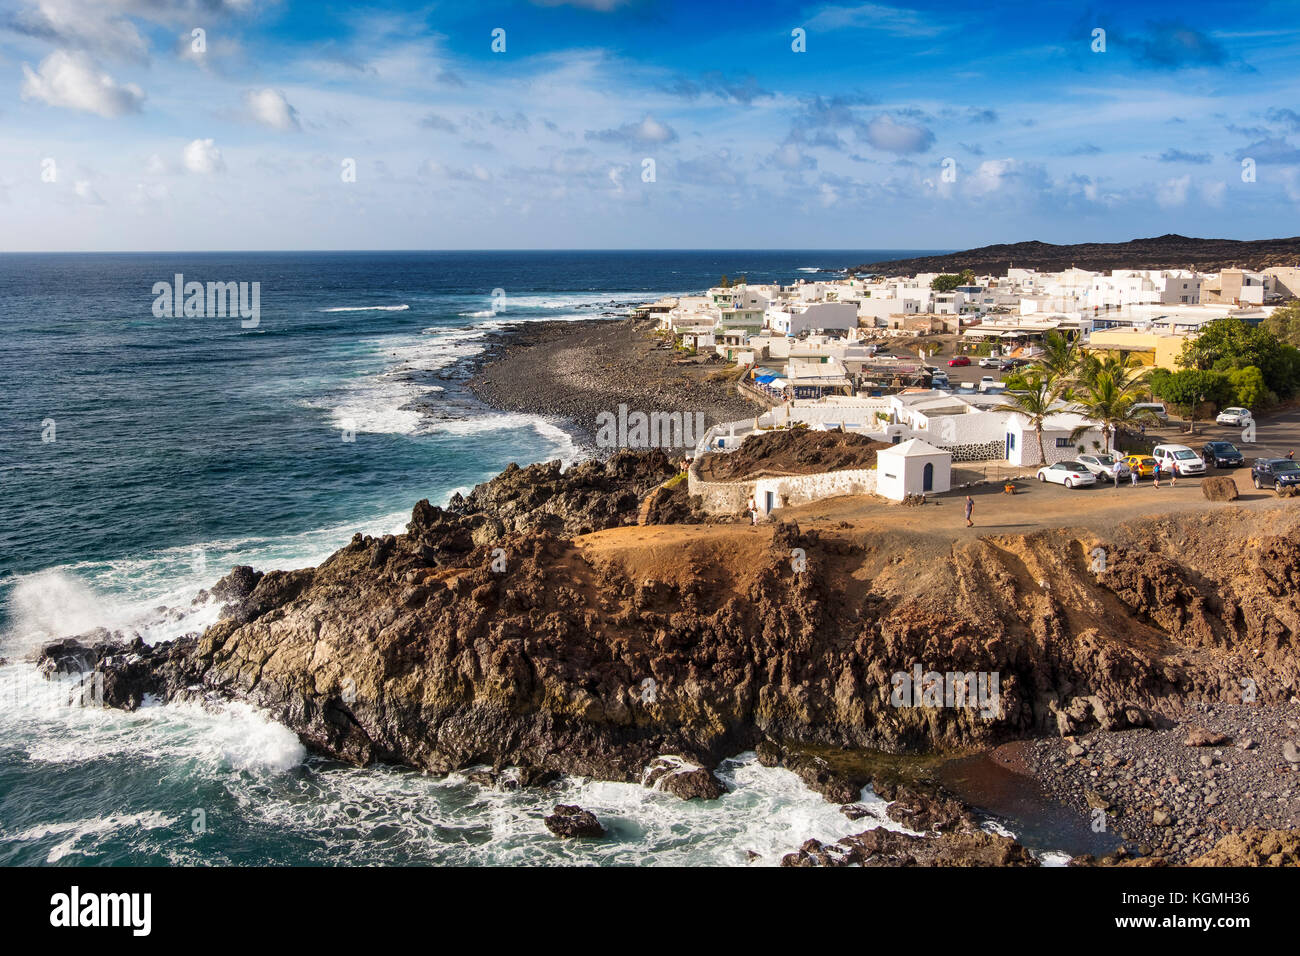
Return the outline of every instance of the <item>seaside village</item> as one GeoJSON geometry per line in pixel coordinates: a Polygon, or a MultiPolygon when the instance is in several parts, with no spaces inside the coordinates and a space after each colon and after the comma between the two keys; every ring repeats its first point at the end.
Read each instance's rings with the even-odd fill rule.
{"type": "Polygon", "coordinates": [[[767,409],[753,418],[713,425],[697,442],[689,475],[691,495],[701,495],[707,512],[732,514],[756,507],[760,517],[782,507],[843,494],[874,494],[900,502],[958,488],[954,473],[1008,474],[1070,460],[1111,447],[1101,428],[1062,403],[1041,421],[1042,458],[1038,430],[1025,415],[1003,408],[1009,396],[1001,375],[1032,364],[1053,332],[1098,355],[1120,356],[1130,363],[1173,370],[1183,343],[1213,321],[1230,317],[1257,325],[1280,303],[1300,297],[1300,268],[1226,269],[1216,275],[1181,269],[1047,272],[1011,267],[1001,276],[963,274],[957,282],[934,282],[939,276],[809,278],[788,286],[726,280],[703,294],[665,298],[636,309],[636,317],[656,319],[658,330],[683,356],[738,368],[738,390],[767,409]],[[749,435],[793,427],[859,433],[892,447],[877,450],[874,469],[836,470],[816,475],[772,475],[744,482],[711,482],[697,467],[705,454],[736,451],[749,435]]]}

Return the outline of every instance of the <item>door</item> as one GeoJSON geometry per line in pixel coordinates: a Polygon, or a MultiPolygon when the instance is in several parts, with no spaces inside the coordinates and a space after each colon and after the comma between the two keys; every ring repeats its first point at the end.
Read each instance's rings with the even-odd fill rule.
{"type": "Polygon", "coordinates": [[[765,513],[769,513],[774,509],[775,503],[775,499],[774,492],[769,491],[765,493],[765,513]]]}
{"type": "Polygon", "coordinates": [[[929,492],[933,490],[934,467],[933,463],[926,463],[923,470],[923,492],[929,492]]]}

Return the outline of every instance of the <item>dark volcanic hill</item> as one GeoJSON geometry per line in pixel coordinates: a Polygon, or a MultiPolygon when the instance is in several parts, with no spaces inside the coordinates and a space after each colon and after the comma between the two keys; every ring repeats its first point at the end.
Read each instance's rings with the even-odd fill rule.
{"type": "Polygon", "coordinates": [[[1121,243],[1088,243],[1057,245],[1036,241],[992,245],[950,254],[869,263],[848,267],[851,272],[891,275],[908,275],[926,272],[955,273],[968,268],[979,274],[1002,274],[1011,266],[1057,272],[1072,267],[1098,271],[1123,269],[1195,268],[1206,272],[1234,267],[1261,269],[1270,266],[1300,266],[1300,237],[1246,241],[1192,238],[1173,234],[1158,237],[1139,239],[1121,243]]]}

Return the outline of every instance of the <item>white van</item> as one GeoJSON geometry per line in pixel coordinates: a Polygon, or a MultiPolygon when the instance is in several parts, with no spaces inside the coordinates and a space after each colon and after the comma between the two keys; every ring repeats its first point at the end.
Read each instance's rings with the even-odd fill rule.
{"type": "Polygon", "coordinates": [[[1163,420],[1167,420],[1167,412],[1164,403],[1158,402],[1151,402],[1149,403],[1137,403],[1132,406],[1134,412],[1141,412],[1145,410],[1154,412],[1159,419],[1163,420]]]}
{"type": "Polygon", "coordinates": [[[1155,447],[1151,454],[1160,464],[1162,473],[1169,472],[1181,476],[1203,474],[1206,469],[1204,460],[1190,447],[1180,444],[1163,444],[1155,447]]]}

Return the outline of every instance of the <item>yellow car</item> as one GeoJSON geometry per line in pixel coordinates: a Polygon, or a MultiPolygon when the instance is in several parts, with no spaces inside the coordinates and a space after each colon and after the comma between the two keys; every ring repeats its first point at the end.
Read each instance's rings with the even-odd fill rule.
{"type": "Polygon", "coordinates": [[[1146,455],[1128,455],[1121,459],[1122,463],[1128,466],[1130,470],[1136,472],[1140,478],[1149,478],[1154,477],[1156,462],[1153,457],[1146,455]]]}

